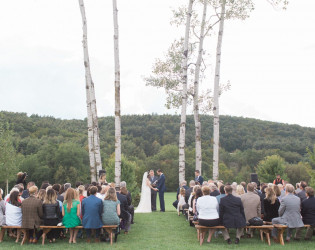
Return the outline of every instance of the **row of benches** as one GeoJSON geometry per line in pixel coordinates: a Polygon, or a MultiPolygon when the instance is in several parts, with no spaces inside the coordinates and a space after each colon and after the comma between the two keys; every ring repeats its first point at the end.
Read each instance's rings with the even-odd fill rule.
{"type": "MultiPolygon", "coordinates": [[[[245,229],[256,229],[260,231],[260,236],[262,241],[264,241],[264,233],[266,236],[266,240],[269,246],[271,245],[270,240],[271,229],[276,228],[278,231],[277,242],[278,242],[282,245],[284,245],[284,240],[283,235],[287,227],[286,225],[276,224],[272,225],[272,223],[270,222],[264,222],[264,225],[260,226],[246,226],[245,229]]],[[[197,236],[198,240],[200,243],[200,245],[202,245],[204,240],[205,234],[211,229],[225,229],[225,227],[223,226],[207,227],[199,225],[198,221],[193,221],[193,216],[189,215],[188,216],[188,220],[189,222],[194,224],[197,231],[197,236]]],[[[309,225],[304,225],[305,228],[312,227],[309,225]]],[[[188,212],[188,210],[185,211],[188,212]]]]}
{"type": "MultiPolygon", "coordinates": [[[[0,239],[0,241],[1,243],[4,237],[6,229],[17,229],[17,238],[16,242],[18,242],[22,231],[23,235],[23,238],[21,244],[22,245],[27,241],[28,237],[28,230],[22,228],[18,226],[1,226],[0,239]]],[[[63,226],[40,226],[40,230],[41,228],[43,230],[42,239],[42,245],[44,245],[46,236],[51,230],[56,229],[65,229],[65,227],[63,226]]],[[[117,230],[118,226],[116,225],[105,225],[102,227],[109,235],[110,239],[110,243],[112,246],[113,240],[113,231],[116,230],[117,230]]],[[[77,226],[76,229],[84,229],[83,226],[77,226]]]]}

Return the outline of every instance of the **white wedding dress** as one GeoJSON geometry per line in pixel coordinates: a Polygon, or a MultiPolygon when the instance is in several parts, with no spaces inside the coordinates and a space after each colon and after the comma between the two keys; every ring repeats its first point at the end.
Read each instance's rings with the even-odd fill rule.
{"type": "Polygon", "coordinates": [[[135,211],[135,213],[150,213],[152,212],[151,207],[151,193],[150,182],[147,177],[148,173],[146,171],[143,176],[141,192],[141,196],[139,205],[138,206],[135,211]]]}

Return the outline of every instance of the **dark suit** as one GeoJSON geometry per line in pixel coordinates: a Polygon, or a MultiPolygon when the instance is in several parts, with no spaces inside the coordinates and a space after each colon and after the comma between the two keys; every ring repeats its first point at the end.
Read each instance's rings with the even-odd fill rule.
{"type": "Polygon", "coordinates": [[[301,190],[297,195],[301,200],[301,202],[305,201],[307,199],[305,190],[301,190]]]}
{"type": "Polygon", "coordinates": [[[128,191],[127,195],[126,195],[128,206],[128,211],[131,215],[132,219],[131,217],[131,222],[133,225],[134,221],[133,223],[134,215],[134,208],[132,204],[132,197],[130,192],[128,191]]]}
{"type": "Polygon", "coordinates": [[[165,208],[164,195],[165,190],[166,192],[165,183],[165,178],[164,174],[161,174],[159,179],[157,183],[157,188],[159,192],[160,206],[160,210],[163,212],[165,212],[165,208]]]}
{"type": "MultiPolygon", "coordinates": [[[[157,191],[156,191],[152,189],[151,190],[151,207],[152,211],[156,211],[156,203],[157,191]]],[[[158,179],[158,177],[157,176],[153,176],[153,179],[150,175],[149,179],[152,186],[154,187],[157,185],[152,183],[156,182],[158,179]]]]}
{"type": "Polygon", "coordinates": [[[128,211],[128,204],[127,197],[124,195],[118,192],[117,193],[117,198],[120,202],[120,208],[121,212],[119,217],[122,218],[125,225],[125,231],[129,231],[131,222],[131,216],[128,211]]]}
{"type": "Polygon", "coordinates": [[[201,186],[204,181],[203,177],[200,175],[196,177],[195,178],[195,182],[199,182],[199,183],[201,186]]]}
{"type": "MultiPolygon", "coordinates": [[[[304,224],[308,224],[312,226],[308,228],[306,233],[305,238],[306,239],[310,240],[312,238],[313,232],[315,225],[315,200],[314,196],[312,196],[302,202],[301,211],[302,219],[304,224]]],[[[300,239],[301,235],[302,228],[298,228],[296,234],[296,238],[300,239]]]]}

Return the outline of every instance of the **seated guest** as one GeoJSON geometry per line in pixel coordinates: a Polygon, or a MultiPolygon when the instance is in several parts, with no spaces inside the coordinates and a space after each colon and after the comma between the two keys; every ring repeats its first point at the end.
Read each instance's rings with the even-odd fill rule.
{"type": "Polygon", "coordinates": [[[41,219],[43,216],[43,211],[42,202],[41,200],[36,198],[37,193],[39,189],[35,186],[33,186],[29,188],[29,198],[25,199],[22,203],[21,207],[23,216],[22,217],[22,228],[24,229],[28,229],[29,231],[30,238],[30,242],[35,243],[37,243],[37,239],[36,237],[33,239],[34,234],[36,235],[36,230],[40,227],[41,219]]]}
{"type": "Polygon", "coordinates": [[[64,197],[60,195],[61,185],[59,184],[55,184],[51,187],[56,191],[57,199],[57,200],[63,202],[64,201],[64,197]]]}
{"type": "Polygon", "coordinates": [[[280,202],[281,200],[286,194],[285,189],[284,191],[284,186],[281,184],[276,185],[278,186],[281,192],[281,194],[279,198],[280,202]]]}
{"type": "MultiPolygon", "coordinates": [[[[203,196],[199,198],[196,204],[196,206],[198,214],[198,220],[200,225],[210,227],[214,226],[218,226],[220,222],[218,211],[219,207],[219,205],[216,198],[212,196],[210,196],[210,188],[205,186],[206,187],[202,187],[202,190],[203,196]]],[[[208,242],[210,242],[213,234],[215,230],[213,229],[209,231],[208,242]]]]}
{"type": "Polygon", "coordinates": [[[237,197],[241,197],[241,195],[245,194],[245,191],[243,186],[241,185],[237,185],[235,195],[237,197]]]}
{"type": "MultiPolygon", "coordinates": [[[[120,184],[121,192],[122,194],[126,195],[128,206],[128,211],[131,215],[131,224],[134,224],[134,206],[132,204],[132,198],[131,193],[127,190],[126,186],[126,182],[124,181],[123,180],[120,184]]],[[[107,190],[107,189],[108,188],[104,189],[107,190]]]]}
{"type": "MultiPolygon", "coordinates": [[[[255,187],[252,182],[247,185],[247,193],[241,195],[241,199],[243,206],[246,220],[247,224],[248,222],[251,218],[256,217],[260,218],[261,214],[261,207],[260,196],[255,193],[254,194],[255,187]]],[[[253,237],[253,230],[251,229],[249,229],[249,233],[248,237],[253,237]]]]}
{"type": "Polygon", "coordinates": [[[210,190],[210,196],[214,196],[215,197],[221,194],[220,193],[218,190],[218,188],[214,183],[210,183],[212,184],[209,184],[210,190]]]}
{"type": "Polygon", "coordinates": [[[82,220],[82,224],[86,231],[87,241],[89,244],[90,242],[91,234],[91,230],[95,228],[95,242],[100,242],[100,231],[103,225],[101,218],[103,209],[103,201],[95,196],[97,192],[97,187],[94,186],[90,188],[90,196],[87,198],[83,199],[82,204],[82,214],[83,218],[82,220]]]}
{"type": "Polygon", "coordinates": [[[280,206],[280,203],[276,196],[274,189],[270,187],[269,187],[265,189],[266,193],[266,197],[265,197],[263,205],[264,207],[264,221],[271,222],[273,218],[279,217],[278,211],[280,206]]]}
{"type": "Polygon", "coordinates": [[[43,181],[41,186],[40,189],[40,190],[44,189],[45,191],[47,187],[50,186],[49,181],[43,181]]]}
{"type": "Polygon", "coordinates": [[[224,188],[225,188],[225,185],[221,185],[219,189],[220,191],[220,195],[216,196],[216,198],[219,204],[220,204],[221,197],[222,198],[226,196],[224,188]]]}
{"type": "Polygon", "coordinates": [[[66,192],[68,188],[71,188],[71,183],[66,183],[61,187],[60,194],[61,192],[61,196],[65,197],[66,192]]]}
{"type": "Polygon", "coordinates": [[[72,188],[68,188],[65,195],[62,209],[63,221],[62,219],[63,225],[67,228],[69,228],[70,234],[69,244],[70,243],[76,243],[76,239],[78,231],[79,230],[74,227],[81,225],[80,214],[80,201],[75,199],[76,195],[76,191],[72,188]]]}
{"type": "Polygon", "coordinates": [[[46,194],[46,190],[45,189],[41,189],[38,191],[37,198],[38,199],[39,199],[43,202],[45,198],[46,194]]]}
{"type": "Polygon", "coordinates": [[[79,198],[80,203],[82,204],[83,199],[85,198],[84,194],[85,190],[85,187],[82,185],[81,184],[78,188],[79,198]]]}
{"type": "Polygon", "coordinates": [[[203,196],[202,189],[198,186],[199,188],[196,189],[195,196],[193,200],[193,212],[194,216],[198,218],[198,213],[196,205],[198,199],[203,196]]]}
{"type": "Polygon", "coordinates": [[[185,199],[185,188],[181,188],[180,191],[180,193],[178,195],[178,199],[177,210],[179,216],[180,214],[181,209],[182,211],[182,206],[186,204],[185,199]]]}
{"type": "Polygon", "coordinates": [[[241,182],[240,185],[242,185],[246,194],[247,191],[246,186],[246,182],[241,182]]]}
{"type": "Polygon", "coordinates": [[[226,185],[228,186],[225,186],[226,197],[221,198],[219,208],[219,212],[221,224],[223,224],[225,228],[223,232],[224,239],[226,240],[228,244],[231,244],[231,241],[228,230],[230,228],[236,228],[236,235],[235,244],[239,244],[240,238],[243,234],[243,229],[246,225],[246,221],[245,217],[244,210],[241,199],[232,195],[232,188],[230,185],[226,185]]]}
{"type": "Polygon", "coordinates": [[[196,193],[197,189],[200,189],[200,186],[199,185],[195,185],[191,194],[188,202],[189,206],[189,214],[192,215],[193,215],[193,206],[196,193]]]}
{"type": "MultiPolygon", "coordinates": [[[[307,199],[302,202],[301,211],[302,219],[304,224],[308,225],[312,225],[311,226],[307,228],[307,231],[304,239],[307,240],[311,240],[313,233],[315,225],[315,206],[314,189],[310,187],[306,187],[305,190],[307,199]]],[[[295,240],[300,240],[301,237],[301,233],[303,228],[298,228],[296,232],[295,240]]]]}
{"type": "MultiPolygon", "coordinates": [[[[272,219],[272,224],[281,224],[286,225],[288,226],[286,240],[289,241],[291,236],[292,229],[295,228],[303,227],[304,226],[303,222],[301,218],[300,210],[300,206],[301,202],[299,198],[293,194],[294,192],[294,186],[290,184],[287,184],[285,188],[286,190],[286,194],[281,200],[280,206],[279,209],[279,217],[272,219]]],[[[277,238],[277,230],[275,227],[272,232],[272,235],[275,241],[277,238]]],[[[278,186],[281,185],[280,183],[278,186]]]]}
{"type": "Polygon", "coordinates": [[[117,198],[116,192],[114,188],[109,188],[103,201],[103,206],[102,221],[104,225],[119,225],[120,221],[119,217],[120,215],[120,202],[117,198]]]}
{"type": "Polygon", "coordinates": [[[297,194],[301,191],[300,187],[300,183],[296,183],[295,195],[296,194],[297,194]]]}
{"type": "Polygon", "coordinates": [[[238,183],[234,182],[231,184],[232,190],[232,195],[237,196],[236,190],[237,188],[237,184],[238,183]]]}
{"type": "Polygon", "coordinates": [[[122,228],[124,228],[125,232],[125,234],[128,234],[130,228],[131,220],[131,216],[129,212],[128,211],[128,204],[127,197],[120,192],[120,187],[116,187],[116,192],[117,198],[120,202],[120,217],[122,220],[122,228]]]}
{"type": "Polygon", "coordinates": [[[3,199],[2,200],[3,191],[0,187],[0,226],[7,224],[5,222],[5,203],[3,199]]]}
{"type": "Polygon", "coordinates": [[[14,191],[12,192],[11,192],[7,202],[6,205],[6,225],[9,226],[21,226],[22,222],[22,216],[21,203],[19,200],[19,193],[18,191],[14,191]]]}
{"type": "Polygon", "coordinates": [[[29,193],[28,189],[33,186],[35,186],[35,183],[31,181],[32,182],[28,182],[27,187],[28,188],[24,190],[21,197],[24,199],[28,198],[29,197],[29,193]]]}
{"type": "Polygon", "coordinates": [[[106,194],[106,190],[107,190],[105,185],[102,185],[101,187],[101,191],[98,193],[97,193],[96,197],[101,198],[99,199],[104,200],[106,194]]]}
{"type": "Polygon", "coordinates": [[[300,191],[297,195],[301,200],[302,203],[307,198],[305,189],[307,185],[306,182],[302,181],[300,183],[300,191]]]}
{"type": "MultiPolygon", "coordinates": [[[[59,201],[58,203],[57,198],[56,192],[55,190],[51,188],[52,189],[48,189],[43,203],[43,222],[45,226],[57,226],[57,225],[60,221],[61,214],[60,210],[59,201]]],[[[50,243],[54,241],[59,236],[60,232],[61,231],[57,229],[53,229],[47,234],[47,238],[48,238],[50,243]]]]}
{"type": "Polygon", "coordinates": [[[182,182],[178,188],[177,191],[176,195],[176,199],[173,203],[173,205],[177,210],[179,199],[178,201],[178,197],[180,193],[181,188],[184,188],[185,190],[189,188],[187,185],[187,182],[186,181],[182,181],[182,182]]]}
{"type": "Polygon", "coordinates": [[[280,203],[281,191],[278,185],[273,185],[273,189],[275,193],[277,198],[279,201],[280,203]]]}

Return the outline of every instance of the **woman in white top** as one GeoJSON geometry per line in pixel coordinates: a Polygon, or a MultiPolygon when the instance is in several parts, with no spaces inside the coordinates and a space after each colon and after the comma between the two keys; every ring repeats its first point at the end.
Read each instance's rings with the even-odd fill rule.
{"type": "Polygon", "coordinates": [[[180,216],[180,210],[182,210],[182,206],[185,204],[186,204],[185,199],[185,189],[183,188],[181,188],[177,198],[178,198],[178,203],[177,208],[178,216],[180,216]]]}
{"type": "MultiPolygon", "coordinates": [[[[203,186],[205,187],[202,187],[203,196],[198,199],[197,202],[196,207],[199,215],[198,216],[199,225],[209,227],[218,226],[220,222],[218,210],[219,210],[219,205],[217,200],[216,197],[214,197],[210,196],[210,188],[207,186],[203,186]]],[[[209,229],[209,236],[207,241],[210,242],[213,234],[215,230],[211,229],[210,231],[209,229]]],[[[204,234],[200,237],[204,238],[204,234]]]]}

